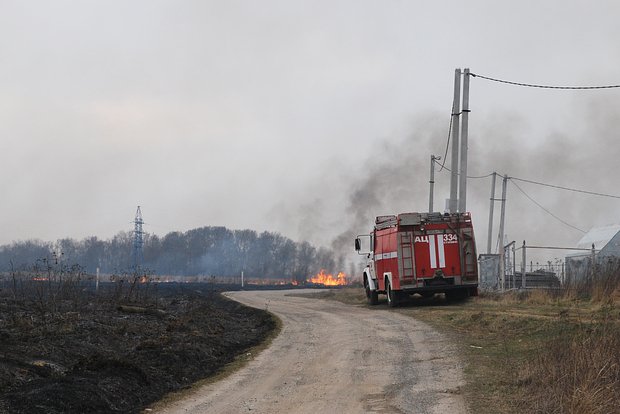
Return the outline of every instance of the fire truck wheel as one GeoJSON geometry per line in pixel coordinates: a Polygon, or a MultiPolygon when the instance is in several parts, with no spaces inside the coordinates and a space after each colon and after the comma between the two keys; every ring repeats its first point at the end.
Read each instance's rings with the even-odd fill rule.
{"type": "Polygon", "coordinates": [[[387,298],[388,306],[392,307],[396,307],[398,304],[398,299],[397,292],[393,291],[391,288],[390,282],[387,278],[385,282],[387,298]]]}
{"type": "Polygon", "coordinates": [[[369,304],[372,305],[377,305],[378,303],[378,294],[376,290],[371,290],[368,283],[367,279],[364,279],[365,290],[367,299],[369,304]]]}

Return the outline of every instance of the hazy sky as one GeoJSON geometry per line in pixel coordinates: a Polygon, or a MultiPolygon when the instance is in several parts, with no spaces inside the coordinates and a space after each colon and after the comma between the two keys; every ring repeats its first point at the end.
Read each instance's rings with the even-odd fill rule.
{"type": "MultiPolygon", "coordinates": [[[[374,215],[427,209],[429,154],[443,155],[451,107],[454,68],[469,67],[475,73],[517,81],[558,85],[620,84],[620,1],[592,1],[323,1],[43,0],[0,0],[0,243],[35,238],[46,240],[94,235],[106,239],[121,230],[130,230],[136,206],[141,205],[147,231],[158,234],[208,225],[278,231],[287,236],[329,246],[336,235],[368,232],[374,215]],[[366,219],[361,229],[353,216],[358,203],[366,219]]],[[[583,92],[538,90],[502,85],[475,78],[470,86],[470,174],[498,173],[620,195],[620,89],[583,92]]],[[[512,239],[573,246],[582,234],[559,223],[509,185],[506,234],[512,239]]],[[[529,195],[558,216],[580,228],[620,222],[620,200],[604,199],[519,184],[529,195]]],[[[476,223],[480,251],[485,247],[490,179],[473,181],[467,198],[476,223]]],[[[447,196],[448,174],[438,172],[435,204],[441,206],[447,196]]]]}

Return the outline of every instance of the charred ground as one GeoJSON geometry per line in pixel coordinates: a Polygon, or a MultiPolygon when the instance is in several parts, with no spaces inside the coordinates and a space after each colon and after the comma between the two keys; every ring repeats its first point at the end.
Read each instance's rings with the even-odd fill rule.
{"type": "Polygon", "coordinates": [[[276,321],[268,312],[246,307],[226,299],[210,285],[112,283],[102,286],[96,295],[94,289],[66,281],[61,284],[31,282],[5,283],[0,291],[0,413],[82,413],[137,412],[170,392],[184,388],[219,371],[241,353],[263,341],[276,327],[276,321]]]}

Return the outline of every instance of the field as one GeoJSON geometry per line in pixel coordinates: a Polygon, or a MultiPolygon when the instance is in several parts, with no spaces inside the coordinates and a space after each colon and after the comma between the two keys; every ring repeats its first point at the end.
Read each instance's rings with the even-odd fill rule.
{"type": "MultiPolygon", "coordinates": [[[[214,377],[232,362],[243,363],[244,356],[276,331],[279,322],[266,311],[244,307],[219,295],[212,284],[157,284],[129,279],[101,285],[99,290],[70,277],[63,280],[5,280],[0,289],[0,413],[27,413],[138,412],[172,392],[186,389],[205,378],[214,377]]],[[[448,302],[440,294],[428,300],[414,296],[393,311],[421,320],[446,333],[458,347],[465,368],[466,384],[462,391],[472,413],[620,413],[617,403],[620,399],[620,295],[614,281],[588,290],[581,288],[556,292],[535,291],[486,294],[460,302],[448,302]]],[[[309,295],[368,308],[362,287],[319,291],[309,295]]],[[[388,309],[383,300],[377,308],[388,309]]]]}
{"type": "MultiPolygon", "coordinates": [[[[620,298],[617,289],[600,294],[592,291],[581,297],[569,292],[549,293],[542,291],[533,291],[525,293],[488,294],[459,303],[449,303],[440,295],[432,299],[413,298],[394,310],[426,322],[449,334],[458,346],[464,363],[467,384],[463,391],[471,411],[477,413],[620,413],[620,298]]],[[[318,297],[337,300],[353,305],[366,306],[364,292],[360,287],[317,293],[318,297]]],[[[386,309],[385,302],[377,306],[386,309]]]]}
{"type": "Polygon", "coordinates": [[[262,310],[248,308],[222,297],[208,285],[136,283],[132,281],[103,284],[96,293],[92,286],[85,286],[77,280],[67,279],[61,282],[22,280],[3,284],[0,293],[0,413],[136,413],[170,392],[186,388],[205,377],[213,375],[252,347],[264,341],[275,329],[277,324],[270,314],[262,310]]]}

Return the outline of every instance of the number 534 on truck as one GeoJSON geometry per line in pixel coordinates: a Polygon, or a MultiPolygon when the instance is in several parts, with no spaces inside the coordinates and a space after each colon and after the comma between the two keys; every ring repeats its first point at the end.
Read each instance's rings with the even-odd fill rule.
{"type": "Polygon", "coordinates": [[[356,236],[355,247],[359,254],[367,255],[368,262],[363,272],[363,282],[368,302],[372,305],[378,304],[378,294],[386,294],[388,305],[394,307],[407,295],[419,294],[424,297],[431,297],[438,293],[444,293],[447,299],[462,299],[472,296],[477,296],[478,280],[477,256],[473,228],[470,213],[404,213],[396,215],[377,216],[374,228],[370,234],[356,236]]]}

